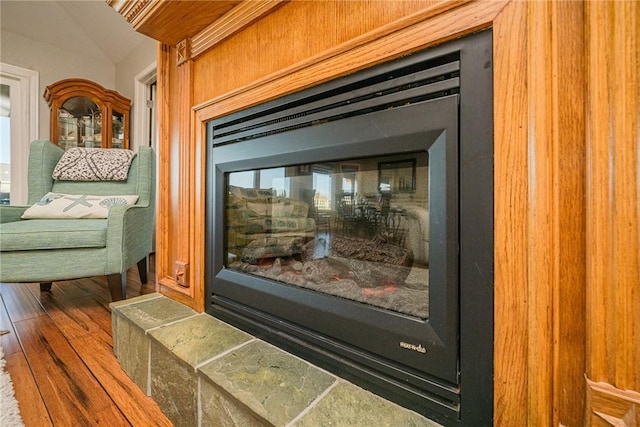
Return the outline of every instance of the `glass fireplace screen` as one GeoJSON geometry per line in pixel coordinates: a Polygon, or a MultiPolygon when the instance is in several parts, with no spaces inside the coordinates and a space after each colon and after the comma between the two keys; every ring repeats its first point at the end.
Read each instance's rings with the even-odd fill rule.
{"type": "Polygon", "coordinates": [[[429,212],[428,208],[429,194],[428,151],[402,154],[239,171],[226,173],[225,238],[226,253],[225,268],[237,271],[423,319],[429,318],[429,212]]]}

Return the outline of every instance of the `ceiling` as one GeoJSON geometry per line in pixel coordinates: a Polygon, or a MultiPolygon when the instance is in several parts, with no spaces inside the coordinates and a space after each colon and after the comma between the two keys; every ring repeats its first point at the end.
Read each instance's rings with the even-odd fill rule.
{"type": "Polygon", "coordinates": [[[56,45],[61,48],[74,51],[93,58],[117,64],[123,60],[133,50],[148,37],[134,31],[129,23],[103,0],[83,0],[69,1],[49,0],[43,1],[21,0],[0,0],[1,28],[24,37],[56,45]]]}

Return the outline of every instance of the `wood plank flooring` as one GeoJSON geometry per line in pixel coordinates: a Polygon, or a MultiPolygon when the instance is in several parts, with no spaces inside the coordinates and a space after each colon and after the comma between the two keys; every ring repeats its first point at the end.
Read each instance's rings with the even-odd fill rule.
{"type": "MultiPolygon", "coordinates": [[[[153,400],[144,394],[122,370],[113,353],[111,330],[110,296],[105,276],[54,283],[51,293],[41,293],[37,283],[29,284],[0,283],[0,330],[10,330],[9,334],[0,337],[7,364],[6,369],[11,376],[23,419],[27,427],[52,426],[172,426],[153,400]]],[[[127,295],[131,297],[155,291],[154,261],[152,256],[148,284],[141,286],[136,266],[127,273],[127,295]]]]}

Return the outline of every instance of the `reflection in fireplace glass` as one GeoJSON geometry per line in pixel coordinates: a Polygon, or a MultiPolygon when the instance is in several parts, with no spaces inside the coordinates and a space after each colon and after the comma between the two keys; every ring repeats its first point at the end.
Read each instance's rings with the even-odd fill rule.
{"type": "Polygon", "coordinates": [[[254,275],[424,319],[428,318],[429,211],[428,152],[415,153],[232,172],[227,174],[226,229],[226,268],[254,275]],[[380,185],[380,164],[384,166],[384,185],[380,185]]]}

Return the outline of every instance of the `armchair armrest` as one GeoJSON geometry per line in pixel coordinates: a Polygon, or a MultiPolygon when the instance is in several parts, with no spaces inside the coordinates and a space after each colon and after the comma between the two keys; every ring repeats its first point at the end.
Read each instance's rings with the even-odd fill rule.
{"type": "Polygon", "coordinates": [[[0,208],[0,223],[6,223],[13,222],[21,220],[21,216],[26,210],[29,206],[2,205],[0,208]]]}
{"type": "Polygon", "coordinates": [[[153,207],[141,205],[118,205],[110,208],[107,223],[107,270],[106,274],[122,271],[147,256],[151,249],[153,233],[153,207]]]}

